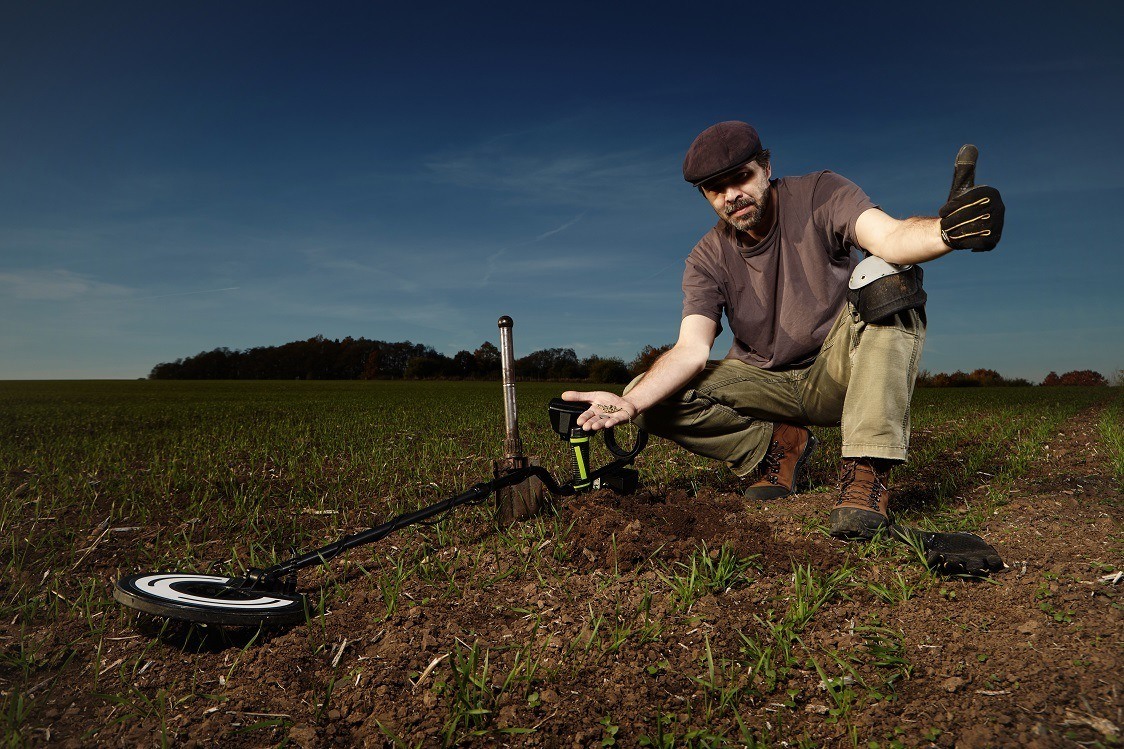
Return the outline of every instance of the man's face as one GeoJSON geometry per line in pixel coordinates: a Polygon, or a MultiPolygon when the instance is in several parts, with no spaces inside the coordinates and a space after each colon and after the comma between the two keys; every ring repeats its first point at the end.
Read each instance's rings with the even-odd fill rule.
{"type": "Polygon", "coordinates": [[[719,216],[729,224],[739,230],[752,233],[754,229],[760,229],[767,215],[768,203],[770,198],[769,189],[770,167],[762,167],[755,162],[749,162],[734,172],[704,183],[701,187],[703,194],[719,216]]]}

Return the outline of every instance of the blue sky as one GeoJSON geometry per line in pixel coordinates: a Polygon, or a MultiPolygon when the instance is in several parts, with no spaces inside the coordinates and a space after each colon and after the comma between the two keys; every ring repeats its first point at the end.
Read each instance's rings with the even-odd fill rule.
{"type": "Polygon", "coordinates": [[[679,326],[682,259],[715,219],[709,207],[679,176],[683,153],[697,133],[717,120],[744,119],[757,126],[781,176],[828,168],[854,180],[892,216],[934,215],[947,195],[955,152],[966,141],[980,147],[978,180],[1001,188],[1008,207],[1003,243],[992,253],[956,253],[926,266],[930,329],[922,366],[935,372],[985,367],[1037,380],[1051,370],[1095,369],[1107,375],[1124,366],[1124,258],[1119,239],[1124,189],[1124,54],[1119,43],[1124,11],[1110,3],[819,4],[585,3],[137,2],[1,2],[0,17],[0,379],[145,377],[153,365],[221,346],[244,348],[324,335],[426,343],[447,354],[496,340],[496,318],[513,316],[517,355],[552,346],[630,359],[645,345],[672,342],[679,326]]]}

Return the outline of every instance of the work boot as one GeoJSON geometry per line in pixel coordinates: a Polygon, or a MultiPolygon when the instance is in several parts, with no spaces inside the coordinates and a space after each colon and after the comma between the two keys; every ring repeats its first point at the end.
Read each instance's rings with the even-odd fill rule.
{"type": "Polygon", "coordinates": [[[833,537],[846,540],[867,540],[873,537],[880,529],[889,526],[888,510],[889,496],[887,476],[892,463],[886,460],[866,458],[844,458],[841,470],[840,494],[829,517],[830,533],[833,537]]]}
{"type": "Polygon", "coordinates": [[[769,447],[761,462],[762,478],[744,491],[744,496],[751,500],[770,500],[784,497],[793,493],[796,485],[802,475],[806,461],[812,453],[818,441],[807,428],[777,422],[774,427],[769,447]]]}

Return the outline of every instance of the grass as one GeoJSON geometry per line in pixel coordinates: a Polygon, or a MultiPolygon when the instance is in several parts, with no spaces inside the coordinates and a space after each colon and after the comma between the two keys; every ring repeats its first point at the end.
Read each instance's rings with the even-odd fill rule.
{"type": "MultiPolygon", "coordinates": [[[[223,699],[261,648],[255,635],[223,658],[220,683],[176,685],[150,677],[165,653],[121,646],[131,624],[106,583],[122,573],[148,569],[211,570],[263,566],[447,496],[489,477],[503,437],[500,393],[495,383],[329,382],[3,382],[0,392],[0,488],[0,729],[5,746],[40,742],[48,704],[74,680],[113,710],[85,739],[127,722],[154,726],[150,743],[177,744],[185,738],[174,717],[196,703],[223,699]]],[[[321,663],[345,651],[329,614],[360,586],[368,591],[372,619],[393,628],[430,601],[462,601],[514,582],[548,591],[555,598],[541,606],[497,600],[497,615],[531,623],[499,642],[468,636],[452,645],[424,684],[443,713],[436,734],[444,744],[515,740],[535,727],[508,719],[529,709],[546,718],[552,683],[605,673],[639,651],[647,665],[638,676],[692,701],[645,706],[645,730],[628,736],[619,713],[589,727],[587,741],[655,746],[770,745],[806,706],[824,699],[827,716],[846,727],[855,708],[893,694],[913,674],[898,631],[878,623],[855,624],[851,649],[821,644],[818,620],[851,600],[895,607],[938,594],[939,585],[900,544],[884,538],[853,547],[835,570],[797,561],[788,575],[767,576],[754,558],[702,544],[677,562],[651,559],[626,576],[616,563],[597,573],[597,596],[584,601],[569,583],[582,552],[573,525],[548,516],[481,537],[476,531],[489,521],[486,504],[402,533],[301,575],[315,612],[305,634],[308,660],[321,663]],[[713,628],[705,602],[751,593],[763,602],[738,631],[713,628]],[[555,606],[580,613],[580,633],[565,639],[550,611],[555,606]],[[701,661],[684,661],[678,642],[697,641],[701,661]],[[755,720],[766,706],[774,710],[768,730],[755,720]]],[[[906,521],[951,530],[974,527],[1004,501],[1011,486],[1046,458],[1045,443],[1074,413],[1106,401],[1098,427],[1118,481],[1124,482],[1124,401],[1108,388],[918,390],[914,405],[914,469],[924,476],[926,491],[906,512],[906,521]],[[959,513],[966,489],[985,487],[985,501],[959,513]]],[[[657,491],[732,490],[738,482],[727,469],[656,439],[641,458],[642,482],[657,491]]],[[[521,430],[526,449],[557,477],[569,475],[569,456],[545,419],[545,405],[564,385],[520,384],[521,430]]],[[[336,664],[309,677],[308,718],[320,725],[363,673],[336,664]]],[[[834,485],[839,430],[819,429],[822,446],[810,465],[813,484],[834,485]]],[[[238,729],[280,743],[297,719],[269,716],[238,729]]],[[[380,715],[377,730],[398,747],[417,740],[380,715]]],[[[1044,594],[1035,604],[1061,624],[1073,613],[1044,594]]]]}
{"type": "Polygon", "coordinates": [[[748,571],[754,567],[754,555],[740,558],[730,546],[724,544],[719,550],[709,551],[704,541],[689,558],[687,562],[676,563],[673,570],[656,571],[656,575],[670,588],[681,610],[688,611],[699,598],[709,593],[724,593],[739,584],[747,584],[749,580],[748,571]]]}
{"type": "Polygon", "coordinates": [[[1124,399],[1116,398],[1104,410],[1098,423],[1099,432],[1108,457],[1112,472],[1119,487],[1124,488],[1124,399]]]}

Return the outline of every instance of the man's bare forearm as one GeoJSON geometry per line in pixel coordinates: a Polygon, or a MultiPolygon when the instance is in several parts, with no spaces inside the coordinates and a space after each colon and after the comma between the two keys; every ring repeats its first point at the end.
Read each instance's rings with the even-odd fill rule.
{"type": "Polygon", "coordinates": [[[928,217],[911,217],[900,222],[894,231],[887,236],[887,245],[885,252],[893,256],[893,260],[883,254],[883,259],[900,264],[917,264],[938,258],[952,251],[941,239],[940,219],[928,217]]]}
{"type": "Polygon", "coordinates": [[[869,209],[859,216],[855,227],[858,244],[864,249],[888,262],[900,265],[922,263],[942,256],[950,252],[951,248],[944,243],[941,237],[940,218],[914,217],[902,220],[894,219],[878,209],[869,209]]]}
{"type": "Polygon", "coordinates": [[[629,420],[680,389],[703,370],[718,331],[718,323],[703,315],[691,314],[683,318],[678,339],[674,347],[660,357],[626,397],[606,391],[567,391],[562,394],[563,399],[571,401],[584,401],[592,405],[578,417],[577,423],[587,430],[595,430],[612,427],[629,420]]]}
{"type": "Polygon", "coordinates": [[[637,413],[641,413],[679,390],[704,369],[709,351],[696,346],[681,346],[677,345],[660,356],[635,387],[622,397],[636,408],[637,413]]]}

